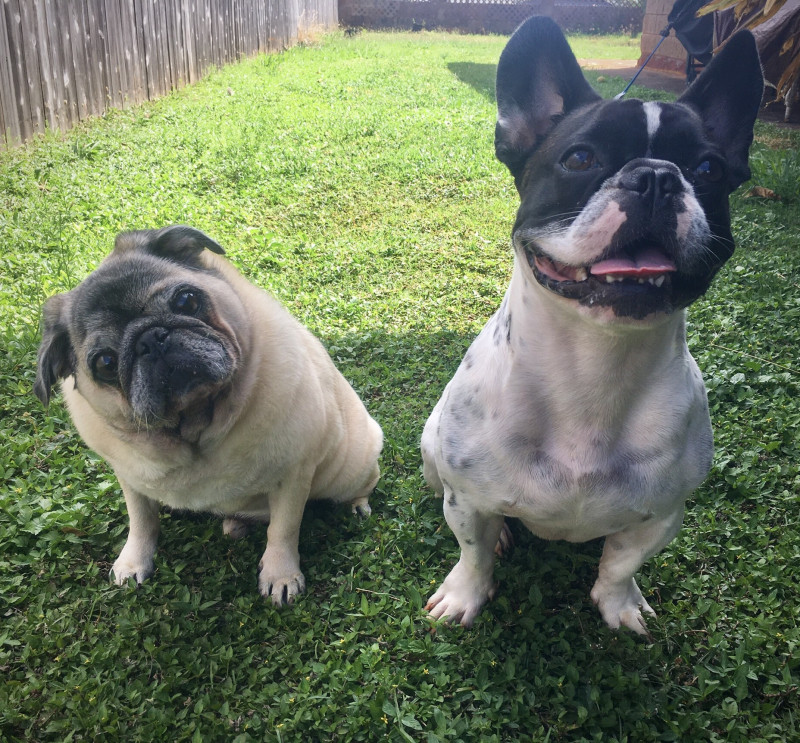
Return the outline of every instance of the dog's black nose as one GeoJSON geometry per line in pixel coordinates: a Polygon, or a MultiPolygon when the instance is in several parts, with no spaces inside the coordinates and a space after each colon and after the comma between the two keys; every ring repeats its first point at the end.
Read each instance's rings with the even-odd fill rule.
{"type": "Polygon", "coordinates": [[[619,185],[623,188],[638,194],[654,208],[658,207],[664,204],[672,197],[681,193],[683,189],[680,173],[676,168],[671,168],[664,165],[646,165],[642,164],[634,167],[628,168],[621,172],[619,185]]]}
{"type": "Polygon", "coordinates": [[[156,353],[163,355],[168,344],[169,335],[169,331],[162,327],[154,327],[144,332],[136,342],[135,349],[137,356],[144,356],[156,353]]]}

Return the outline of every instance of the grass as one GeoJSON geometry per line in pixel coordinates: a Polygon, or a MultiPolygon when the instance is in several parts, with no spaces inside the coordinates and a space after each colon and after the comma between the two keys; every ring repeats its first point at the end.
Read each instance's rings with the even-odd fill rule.
{"type": "Polygon", "coordinates": [[[573,34],[569,36],[571,48],[578,59],[607,60],[628,60],[635,63],[641,55],[640,40],[641,42],[641,34],[636,33],[628,35],[618,34],[613,35],[599,34],[573,34]]]}
{"type": "MultiPolygon", "coordinates": [[[[421,606],[457,558],[457,545],[421,475],[418,441],[424,421],[475,333],[499,304],[511,271],[509,236],[517,201],[511,178],[493,158],[493,73],[503,38],[366,33],[242,62],[159,102],[118,112],[0,156],[0,416],[3,439],[0,461],[0,740],[257,741],[800,741],[798,565],[800,274],[798,134],[760,124],[753,156],[754,182],[775,189],[783,199],[732,198],[738,249],[708,295],[691,310],[690,343],[707,380],[717,445],[713,471],[691,501],[680,536],[641,570],[639,584],[659,614],[652,643],[606,629],[588,597],[601,546],[545,543],[517,529],[518,549],[496,569],[501,589],[471,630],[432,625],[421,606]],[[299,549],[309,591],[289,610],[276,610],[258,596],[255,573],[264,535],[231,544],[210,516],[164,513],[155,576],[137,590],[109,584],[106,574],[127,533],[120,489],[109,467],[83,446],[58,398],[46,412],[31,395],[41,301],[78,283],[108,251],[118,230],[187,222],[206,231],[227,248],[231,260],[318,334],[386,431],[381,477],[367,522],[327,505],[307,509],[299,549]]],[[[624,81],[611,79],[597,87],[612,96],[624,81]]]]}

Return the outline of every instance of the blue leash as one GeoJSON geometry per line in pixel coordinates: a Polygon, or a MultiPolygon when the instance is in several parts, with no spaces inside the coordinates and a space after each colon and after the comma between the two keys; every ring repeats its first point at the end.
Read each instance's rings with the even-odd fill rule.
{"type": "Polygon", "coordinates": [[[623,91],[618,94],[614,97],[614,100],[618,100],[624,97],[635,81],[663,42],[669,35],[674,24],[668,24],[660,33],[661,37],[662,37],[633,77],[626,86],[623,91]]]}

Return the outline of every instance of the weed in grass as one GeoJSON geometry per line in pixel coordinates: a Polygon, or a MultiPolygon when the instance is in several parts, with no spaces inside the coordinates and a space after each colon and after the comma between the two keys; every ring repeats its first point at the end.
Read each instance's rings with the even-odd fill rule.
{"type": "MultiPolygon", "coordinates": [[[[800,271],[798,201],[772,202],[733,197],[737,251],[710,291],[690,312],[690,344],[706,377],[717,445],[714,469],[690,505],[679,537],[641,572],[640,586],[659,614],[652,645],[607,630],[588,599],[600,546],[542,542],[516,526],[518,549],[497,567],[502,596],[487,606],[471,631],[430,624],[421,608],[458,548],[421,476],[418,442],[423,423],[471,341],[501,300],[511,270],[509,235],[516,203],[513,185],[493,155],[493,72],[504,38],[363,32],[352,38],[333,34],[309,46],[231,66],[164,100],[118,112],[0,156],[0,418],[2,425],[0,512],[0,738],[11,741],[113,740],[568,741],[797,741],[799,662],[798,570],[800,271]],[[103,259],[119,230],[189,222],[215,237],[249,278],[271,291],[320,337],[385,429],[386,443],[372,518],[361,523],[334,507],[315,505],[306,512],[299,548],[310,591],[288,611],[276,611],[257,594],[255,570],[264,534],[228,543],[214,518],[164,513],[156,574],[138,589],[108,584],[109,561],[125,541],[126,517],[118,485],[107,465],[85,449],[58,400],[45,413],[31,396],[40,306],[45,296],[72,287],[103,259]]],[[[753,164],[759,174],[760,147],[798,148],[798,134],[760,125],[753,164]]],[[[625,80],[604,82],[604,95],[617,94],[625,80]]]]}

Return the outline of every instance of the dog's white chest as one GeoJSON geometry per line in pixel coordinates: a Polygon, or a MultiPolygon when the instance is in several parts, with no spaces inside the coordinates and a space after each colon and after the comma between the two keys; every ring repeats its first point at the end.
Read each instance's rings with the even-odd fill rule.
{"type": "Polygon", "coordinates": [[[445,496],[469,500],[477,510],[521,519],[533,532],[544,538],[583,541],[613,533],[674,511],[703,480],[711,464],[712,438],[703,384],[693,360],[685,349],[679,324],[669,336],[682,339],[663,355],[663,375],[643,374],[641,382],[636,378],[640,370],[622,365],[616,371],[609,359],[582,353],[571,346],[574,340],[559,332],[551,352],[526,358],[526,345],[514,329],[519,320],[512,301],[507,301],[475,341],[427,424],[422,446],[433,453],[445,496]]]}
{"type": "MultiPolygon", "coordinates": [[[[588,431],[585,439],[578,434],[569,445],[563,443],[545,444],[518,432],[495,430],[492,444],[485,443],[482,451],[467,438],[460,439],[452,433],[442,439],[440,467],[446,495],[472,499],[483,510],[521,519],[531,531],[544,538],[579,542],[610,534],[673,510],[703,478],[708,468],[711,446],[710,437],[697,437],[695,452],[668,446],[663,450],[634,448],[628,441],[615,446],[592,441],[588,431]]],[[[452,422],[446,413],[442,421],[442,430],[449,430],[452,422]]]]}
{"type": "Polygon", "coordinates": [[[574,433],[570,442],[561,441],[552,447],[542,446],[524,436],[509,436],[498,453],[508,490],[495,494],[497,507],[505,515],[519,518],[535,533],[543,538],[583,541],[617,532],[632,524],[642,523],[674,507],[675,502],[683,498],[691,488],[682,475],[676,475],[677,460],[681,459],[680,453],[673,449],[662,451],[634,448],[629,440],[612,445],[603,442],[602,437],[588,430],[574,433]]]}

